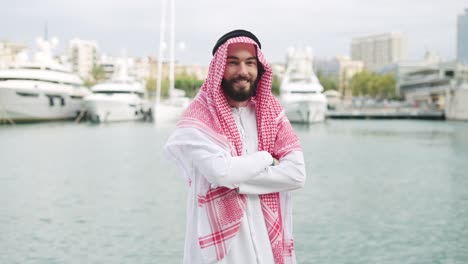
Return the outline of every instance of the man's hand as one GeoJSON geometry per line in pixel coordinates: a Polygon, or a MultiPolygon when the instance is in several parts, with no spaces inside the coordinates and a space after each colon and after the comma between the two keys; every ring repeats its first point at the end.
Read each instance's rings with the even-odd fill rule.
{"type": "Polygon", "coordinates": [[[276,166],[279,165],[279,160],[278,160],[275,158],[273,158],[273,162],[272,166],[276,166]]]}

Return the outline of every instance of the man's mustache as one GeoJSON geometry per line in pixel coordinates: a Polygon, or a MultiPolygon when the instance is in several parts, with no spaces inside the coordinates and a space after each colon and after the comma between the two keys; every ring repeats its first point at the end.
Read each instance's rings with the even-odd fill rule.
{"type": "Polygon", "coordinates": [[[239,77],[235,77],[231,80],[234,82],[241,81],[246,81],[250,82],[252,80],[246,76],[237,76],[239,77]]]}

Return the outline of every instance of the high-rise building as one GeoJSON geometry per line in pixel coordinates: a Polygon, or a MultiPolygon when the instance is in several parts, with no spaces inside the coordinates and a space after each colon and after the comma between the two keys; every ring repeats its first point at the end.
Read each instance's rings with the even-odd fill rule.
{"type": "Polygon", "coordinates": [[[468,65],[468,8],[465,8],[465,13],[458,16],[457,27],[457,60],[461,63],[468,65]]]}
{"type": "Polygon", "coordinates": [[[405,34],[397,32],[373,35],[362,37],[352,39],[351,50],[351,56],[352,60],[362,61],[364,63],[365,67],[371,70],[379,70],[381,67],[406,60],[407,56],[407,40],[405,34]]]}
{"type": "Polygon", "coordinates": [[[26,49],[26,46],[22,44],[10,42],[8,41],[0,41],[0,69],[5,68],[11,65],[16,62],[16,56],[22,51],[26,49]]]}
{"type": "Polygon", "coordinates": [[[97,66],[101,68],[104,72],[104,76],[106,80],[111,78],[113,76],[115,69],[116,58],[113,57],[106,54],[101,54],[100,57],[97,62],[97,66]]]}
{"type": "Polygon", "coordinates": [[[153,76],[152,73],[152,68],[155,68],[150,64],[155,62],[153,61],[152,61],[150,57],[138,57],[140,58],[135,58],[131,60],[131,63],[129,63],[129,74],[139,80],[142,80],[147,79],[153,76]]]}
{"type": "Polygon", "coordinates": [[[81,78],[86,79],[90,78],[93,67],[97,64],[97,43],[94,41],[89,41],[78,39],[74,39],[70,41],[69,46],[70,58],[72,66],[72,70],[80,76],[81,78]]]}

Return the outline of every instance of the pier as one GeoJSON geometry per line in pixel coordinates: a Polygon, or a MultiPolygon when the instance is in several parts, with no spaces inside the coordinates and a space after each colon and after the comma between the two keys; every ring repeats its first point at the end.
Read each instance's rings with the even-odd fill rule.
{"type": "Polygon", "coordinates": [[[392,109],[357,109],[335,110],[328,111],[326,114],[327,118],[334,119],[408,119],[431,120],[445,120],[445,115],[443,111],[433,110],[425,110],[414,108],[395,109],[391,108],[392,109]]]}

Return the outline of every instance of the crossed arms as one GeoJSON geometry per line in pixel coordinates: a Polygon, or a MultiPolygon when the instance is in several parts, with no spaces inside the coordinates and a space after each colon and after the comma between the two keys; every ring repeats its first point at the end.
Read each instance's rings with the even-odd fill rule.
{"type": "Polygon", "coordinates": [[[181,159],[185,166],[192,168],[200,172],[213,187],[222,186],[232,189],[238,188],[239,193],[246,194],[263,194],[277,192],[289,191],[300,188],[304,186],[306,176],[303,155],[301,151],[294,151],[281,158],[278,165],[272,167],[273,159],[270,153],[263,151],[259,151],[248,155],[240,156],[233,156],[227,151],[211,141],[203,134],[193,128],[190,139],[195,144],[184,144],[178,145],[180,155],[184,155],[181,159]]]}

